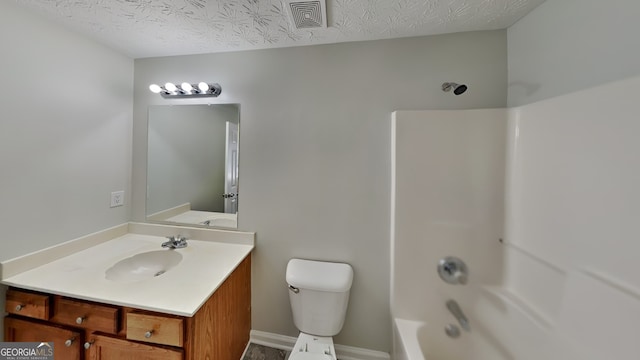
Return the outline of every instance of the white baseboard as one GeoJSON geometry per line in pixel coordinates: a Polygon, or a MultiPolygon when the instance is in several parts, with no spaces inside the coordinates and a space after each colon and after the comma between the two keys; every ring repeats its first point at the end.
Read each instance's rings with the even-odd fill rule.
{"type": "MultiPolygon", "coordinates": [[[[261,345],[288,351],[292,350],[297,338],[288,336],[255,330],[251,330],[250,335],[250,342],[261,345]]],[[[336,354],[339,360],[390,360],[390,356],[388,353],[361,348],[335,344],[336,354]]]]}
{"type": "Polygon", "coordinates": [[[277,334],[271,333],[255,330],[250,330],[250,342],[253,343],[287,351],[291,351],[296,341],[296,338],[277,334]]]}

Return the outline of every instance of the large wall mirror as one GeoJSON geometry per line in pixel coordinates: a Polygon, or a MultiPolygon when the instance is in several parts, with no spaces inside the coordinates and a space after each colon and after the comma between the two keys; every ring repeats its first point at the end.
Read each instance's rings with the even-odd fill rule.
{"type": "Polygon", "coordinates": [[[214,227],[237,228],[238,196],[239,104],[214,104],[212,105],[161,105],[149,107],[146,216],[148,221],[214,227]]]}

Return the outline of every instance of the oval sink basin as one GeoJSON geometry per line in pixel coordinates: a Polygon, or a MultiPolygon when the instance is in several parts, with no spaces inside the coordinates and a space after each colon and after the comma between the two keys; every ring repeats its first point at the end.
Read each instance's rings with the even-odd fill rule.
{"type": "Polygon", "coordinates": [[[121,260],[105,271],[106,279],[109,280],[123,282],[131,282],[140,281],[153,278],[161,275],[168,271],[180,263],[182,259],[182,255],[178,252],[171,250],[158,250],[137,254],[131,257],[121,260]]]}

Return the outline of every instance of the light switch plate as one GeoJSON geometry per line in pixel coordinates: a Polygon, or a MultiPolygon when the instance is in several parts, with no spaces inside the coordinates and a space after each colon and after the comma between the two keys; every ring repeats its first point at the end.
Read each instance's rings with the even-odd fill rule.
{"type": "Polygon", "coordinates": [[[116,191],[111,193],[111,199],[110,206],[111,208],[121,206],[125,205],[124,204],[124,191],[116,191]]]}

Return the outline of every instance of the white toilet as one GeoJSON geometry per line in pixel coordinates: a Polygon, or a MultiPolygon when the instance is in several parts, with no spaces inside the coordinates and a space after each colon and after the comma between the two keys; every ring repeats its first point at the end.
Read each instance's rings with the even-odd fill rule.
{"type": "Polygon", "coordinates": [[[346,264],[297,259],[291,259],[287,265],[286,280],[289,286],[289,295],[292,308],[294,323],[301,332],[288,360],[336,360],[335,350],[332,337],[340,332],[344,323],[353,276],[353,271],[350,265],[346,264]]]}

